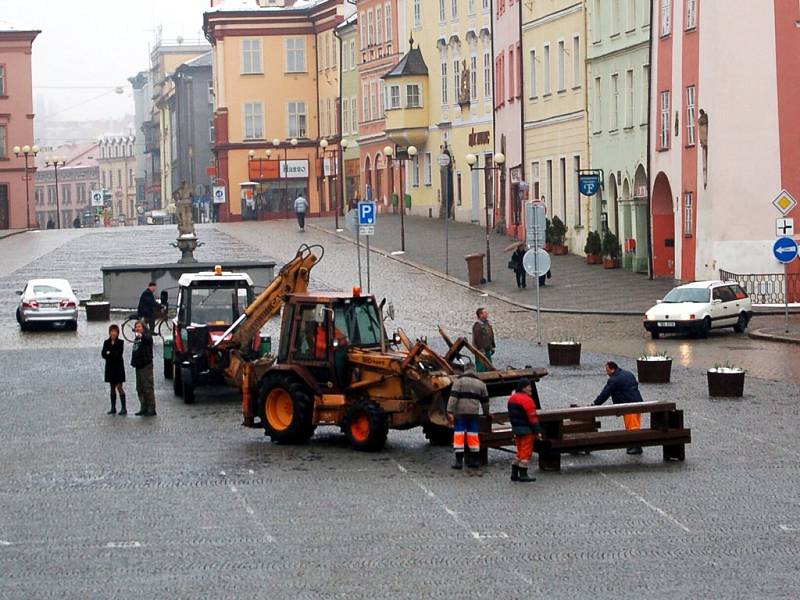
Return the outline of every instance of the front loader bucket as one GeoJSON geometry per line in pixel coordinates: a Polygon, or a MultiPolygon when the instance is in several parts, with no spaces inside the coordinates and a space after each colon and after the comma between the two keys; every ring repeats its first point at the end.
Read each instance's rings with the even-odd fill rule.
{"type": "Polygon", "coordinates": [[[526,368],[522,369],[515,369],[499,370],[477,373],[476,374],[487,386],[490,397],[499,397],[508,396],[513,393],[522,379],[527,379],[535,383],[548,374],[548,370],[541,368],[526,368]]]}
{"type": "Polygon", "coordinates": [[[448,422],[446,410],[447,406],[447,400],[444,394],[440,393],[434,396],[429,409],[428,416],[429,421],[434,424],[440,426],[448,426],[448,422]]]}

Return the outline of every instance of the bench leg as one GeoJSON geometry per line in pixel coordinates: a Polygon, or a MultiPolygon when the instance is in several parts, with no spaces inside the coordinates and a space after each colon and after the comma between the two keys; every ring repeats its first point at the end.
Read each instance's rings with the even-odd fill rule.
{"type": "Polygon", "coordinates": [[[551,453],[540,453],[538,461],[539,469],[543,471],[560,471],[561,457],[560,453],[549,452],[551,453]]]}
{"type": "Polygon", "coordinates": [[[479,450],[479,461],[481,466],[488,466],[488,447],[482,443],[479,450]]]}
{"type": "Polygon", "coordinates": [[[680,444],[678,445],[667,445],[663,446],[663,461],[685,461],[685,444],[680,444]]]}

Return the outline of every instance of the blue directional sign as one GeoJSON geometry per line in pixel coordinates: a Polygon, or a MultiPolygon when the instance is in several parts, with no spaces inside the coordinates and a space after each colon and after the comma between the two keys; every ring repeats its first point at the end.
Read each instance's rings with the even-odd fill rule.
{"type": "Polygon", "coordinates": [[[358,203],[358,207],[359,225],[364,226],[375,225],[376,215],[377,210],[376,207],[376,202],[363,201],[358,203]]]}
{"type": "Polygon", "coordinates": [[[773,246],[773,252],[775,259],[782,263],[789,263],[796,259],[798,255],[798,245],[796,241],[789,237],[779,237],[775,242],[773,246]]]}
{"type": "Polygon", "coordinates": [[[599,174],[595,173],[588,174],[579,174],[579,189],[581,194],[587,196],[593,196],[599,191],[601,183],[599,174]]]}

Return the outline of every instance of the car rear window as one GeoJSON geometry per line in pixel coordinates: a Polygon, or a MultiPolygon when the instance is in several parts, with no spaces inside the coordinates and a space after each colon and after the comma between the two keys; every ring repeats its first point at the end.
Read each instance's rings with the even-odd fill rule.
{"type": "Polygon", "coordinates": [[[48,294],[61,293],[65,291],[60,288],[54,286],[48,285],[43,285],[39,284],[33,286],[33,294],[48,294]]]}

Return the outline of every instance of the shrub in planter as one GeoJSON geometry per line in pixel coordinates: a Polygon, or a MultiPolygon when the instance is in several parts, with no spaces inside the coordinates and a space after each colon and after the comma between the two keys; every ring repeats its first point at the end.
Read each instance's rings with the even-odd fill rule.
{"type": "Polygon", "coordinates": [[[714,397],[742,397],[744,388],[745,376],[745,370],[726,364],[724,365],[718,365],[707,371],[709,396],[714,397]]]}
{"type": "Polygon", "coordinates": [[[642,356],[637,359],[637,369],[638,379],[640,383],[670,383],[672,360],[666,353],[656,355],[648,355],[642,356]]]}
{"type": "Polygon", "coordinates": [[[619,268],[621,263],[620,262],[621,248],[617,236],[608,229],[604,234],[602,240],[602,251],[604,259],[603,264],[606,269],[619,268]]]}
{"type": "Polygon", "coordinates": [[[556,366],[572,366],[580,364],[581,344],[571,338],[565,340],[550,342],[548,344],[548,350],[549,364],[556,366]]]}
{"type": "Polygon", "coordinates": [[[584,251],[586,255],[586,260],[587,264],[602,264],[602,241],[598,232],[596,231],[588,231],[586,242],[584,247],[584,251]]]}
{"type": "Polygon", "coordinates": [[[567,255],[568,249],[565,244],[565,240],[567,231],[567,227],[564,223],[558,216],[554,216],[551,228],[553,248],[553,253],[557,255],[567,255]]]}

